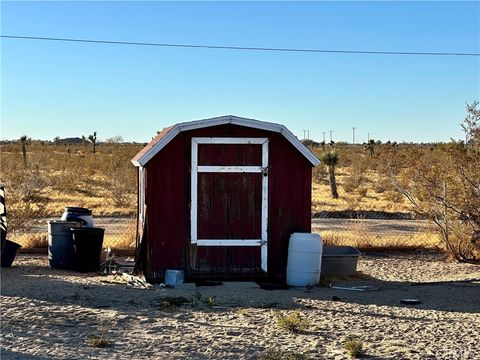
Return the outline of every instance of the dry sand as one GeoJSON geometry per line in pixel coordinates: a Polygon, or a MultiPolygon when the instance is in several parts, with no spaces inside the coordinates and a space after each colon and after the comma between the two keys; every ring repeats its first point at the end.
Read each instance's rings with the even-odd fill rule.
{"type": "Polygon", "coordinates": [[[19,255],[13,267],[1,270],[1,359],[255,359],[268,348],[305,355],[313,359],[348,359],[342,345],[345,339],[352,336],[362,340],[367,359],[480,359],[480,286],[478,282],[412,286],[410,282],[480,278],[480,267],[444,261],[440,253],[409,253],[364,254],[359,263],[360,276],[345,282],[334,281],[334,285],[369,285],[378,290],[365,292],[344,291],[321,287],[310,290],[298,289],[268,291],[260,289],[253,283],[231,283],[214,287],[198,287],[186,286],[182,289],[136,289],[123,284],[108,284],[100,281],[114,278],[49,269],[46,256],[19,255]],[[311,324],[304,333],[290,333],[278,328],[278,314],[287,314],[297,308],[311,324]],[[162,310],[159,304],[164,296],[182,295],[190,299],[202,297],[191,304],[174,309],[162,310]],[[87,346],[88,335],[103,333],[112,343],[112,347],[96,348],[87,346]],[[416,298],[421,300],[421,305],[409,306],[399,304],[401,298],[416,298]],[[212,307],[203,302],[209,297],[215,298],[212,307]],[[341,298],[335,302],[332,297],[341,298]]]}

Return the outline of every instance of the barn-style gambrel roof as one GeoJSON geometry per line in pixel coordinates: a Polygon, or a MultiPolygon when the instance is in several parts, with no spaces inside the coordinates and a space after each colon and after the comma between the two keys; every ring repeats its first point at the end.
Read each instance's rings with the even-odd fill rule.
{"type": "Polygon", "coordinates": [[[272,123],[229,115],[219,117],[180,123],[170,127],[165,128],[148,144],[132,159],[132,163],[136,166],[142,167],[182,131],[187,131],[202,128],[210,127],[227,124],[231,124],[269,131],[275,132],[283,135],[304,157],[308,159],[313,166],[317,166],[320,162],[318,158],[295,136],[284,126],[280,124],[272,123]]]}

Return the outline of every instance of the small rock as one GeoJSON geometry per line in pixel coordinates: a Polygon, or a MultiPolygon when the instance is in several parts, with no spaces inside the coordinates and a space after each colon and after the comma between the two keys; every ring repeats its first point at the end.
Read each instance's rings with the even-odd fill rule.
{"type": "Polygon", "coordinates": [[[239,336],[243,333],[239,331],[227,331],[226,334],[228,336],[239,336]]]}

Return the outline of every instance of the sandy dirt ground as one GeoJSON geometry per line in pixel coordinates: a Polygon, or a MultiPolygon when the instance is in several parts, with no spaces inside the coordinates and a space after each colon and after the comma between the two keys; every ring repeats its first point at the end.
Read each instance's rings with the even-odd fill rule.
{"type": "Polygon", "coordinates": [[[359,262],[360,275],[347,281],[334,281],[334,285],[360,286],[369,284],[374,291],[358,292],[319,287],[311,289],[262,290],[253,283],[226,283],[220,286],[198,287],[187,285],[180,289],[162,289],[157,286],[150,290],[137,289],[125,284],[105,283],[116,279],[102,276],[49,269],[46,256],[19,255],[13,267],[1,270],[1,359],[256,359],[267,349],[306,355],[312,359],[348,359],[342,344],[347,337],[354,337],[362,341],[366,359],[480,359],[480,282],[459,282],[480,277],[480,267],[444,261],[441,254],[422,252],[364,254],[359,262]],[[310,323],[306,330],[300,333],[291,333],[278,327],[278,317],[296,310],[310,323]],[[180,295],[193,301],[176,308],[161,307],[162,298],[180,295]],[[91,334],[102,335],[111,342],[111,346],[102,348],[88,346],[87,340],[91,334]],[[400,304],[402,298],[415,298],[421,301],[420,305],[410,306],[400,304]],[[454,281],[449,283],[411,286],[413,282],[454,281]]]}

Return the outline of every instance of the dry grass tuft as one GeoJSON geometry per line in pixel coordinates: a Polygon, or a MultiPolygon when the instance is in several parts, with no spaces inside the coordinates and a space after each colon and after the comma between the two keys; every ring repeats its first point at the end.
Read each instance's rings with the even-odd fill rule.
{"type": "Polygon", "coordinates": [[[288,352],[276,349],[269,349],[265,351],[256,359],[261,360],[309,360],[310,356],[303,354],[288,352]]]}
{"type": "Polygon", "coordinates": [[[87,340],[87,342],[88,346],[93,347],[101,348],[108,347],[112,346],[112,342],[105,338],[105,334],[93,334],[95,335],[90,335],[87,340]]]}
{"type": "Polygon", "coordinates": [[[355,358],[361,356],[363,353],[363,346],[362,342],[357,339],[353,338],[348,338],[344,343],[343,347],[347,352],[349,355],[355,358]]]}
{"type": "Polygon", "coordinates": [[[234,313],[237,317],[243,317],[247,315],[249,311],[249,309],[245,308],[239,308],[235,310],[234,313]]]}
{"type": "Polygon", "coordinates": [[[182,296],[168,296],[160,299],[160,309],[163,310],[172,312],[176,311],[179,307],[192,302],[192,300],[182,296]]]}
{"type": "Polygon", "coordinates": [[[301,312],[297,310],[287,315],[280,315],[278,318],[278,324],[281,329],[286,330],[293,333],[297,333],[306,331],[310,325],[310,322],[302,317],[301,312]]]}
{"type": "Polygon", "coordinates": [[[205,303],[208,307],[212,307],[217,304],[216,301],[216,300],[215,296],[210,296],[206,298],[204,302],[205,302],[205,303]]]}

